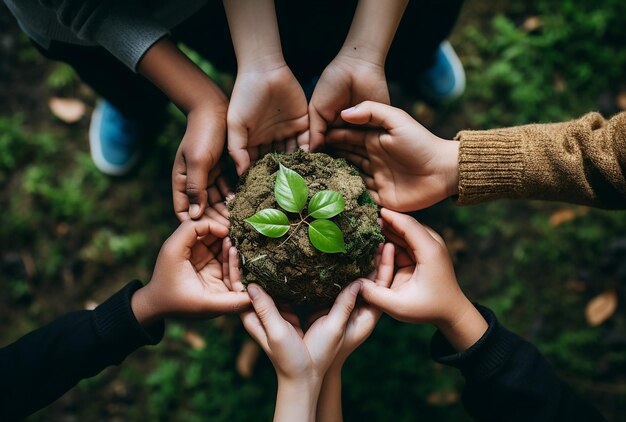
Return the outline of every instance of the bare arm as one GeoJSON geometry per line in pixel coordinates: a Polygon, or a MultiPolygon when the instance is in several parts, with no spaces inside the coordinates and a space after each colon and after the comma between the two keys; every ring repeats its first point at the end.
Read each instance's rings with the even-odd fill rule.
{"type": "Polygon", "coordinates": [[[226,121],[227,101],[225,96],[213,81],[192,62],[167,38],[162,38],[149,49],[139,62],[138,71],[163,91],[187,116],[187,128],[177,153],[172,174],[173,197],[175,212],[180,221],[201,218],[208,203],[207,189],[217,176],[218,170],[217,165],[224,147],[226,135],[226,121]]]}

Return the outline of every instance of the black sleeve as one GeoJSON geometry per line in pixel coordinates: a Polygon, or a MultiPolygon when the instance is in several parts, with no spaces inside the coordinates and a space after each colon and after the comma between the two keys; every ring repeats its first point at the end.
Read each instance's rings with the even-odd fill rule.
{"type": "Polygon", "coordinates": [[[20,419],[48,405],[78,383],[82,379],[94,376],[110,365],[118,365],[133,351],[146,344],[157,344],[163,336],[164,325],[162,321],[145,330],[137,321],[130,306],[130,300],[133,293],[142,287],[142,283],[136,280],[129,283],[122,289],[92,311],[79,311],[64,315],[51,323],[28,334],[0,350],[0,421],[8,421],[20,419]]]}
{"type": "Polygon", "coordinates": [[[606,420],[593,406],[578,395],[560,378],[535,346],[503,327],[489,309],[476,304],[477,308],[489,324],[489,328],[478,342],[464,352],[457,353],[438,330],[431,341],[431,356],[437,362],[460,369],[466,381],[462,397],[463,405],[474,420],[483,421],[601,421],[606,420]]]}

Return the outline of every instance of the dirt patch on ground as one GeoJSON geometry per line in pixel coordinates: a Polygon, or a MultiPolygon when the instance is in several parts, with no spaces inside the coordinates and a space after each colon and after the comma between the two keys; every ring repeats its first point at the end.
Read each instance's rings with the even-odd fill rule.
{"type": "MultiPolygon", "coordinates": [[[[385,240],[377,223],[378,206],[374,204],[358,172],[342,159],[335,159],[325,154],[299,151],[291,154],[272,154],[266,156],[252,167],[241,179],[236,196],[229,204],[231,227],[230,235],[242,258],[244,284],[257,283],[263,287],[279,302],[296,304],[303,303],[324,304],[332,302],[344,285],[361,276],[369,274],[374,269],[374,259],[378,245],[385,240]],[[307,227],[303,224],[294,231],[293,226],[285,236],[275,239],[266,237],[255,230],[245,219],[266,208],[280,209],[274,197],[274,186],[280,163],[302,175],[309,187],[309,199],[317,192],[328,189],[340,192],[345,199],[345,210],[332,219],[343,231],[347,252],[330,254],[320,252],[312,246],[307,234],[307,227]]],[[[298,214],[286,213],[293,224],[299,220],[298,214]]]]}

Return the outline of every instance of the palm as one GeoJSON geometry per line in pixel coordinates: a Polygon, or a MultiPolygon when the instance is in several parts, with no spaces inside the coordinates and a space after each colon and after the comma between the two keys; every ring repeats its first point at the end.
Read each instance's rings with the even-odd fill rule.
{"type": "Polygon", "coordinates": [[[342,124],[340,114],[342,110],[366,100],[371,100],[389,104],[389,94],[385,76],[384,68],[359,60],[338,55],[327,67],[322,74],[317,84],[312,97],[309,109],[311,121],[311,149],[319,148],[323,142],[325,134],[328,128],[342,124]]]}
{"type": "Polygon", "coordinates": [[[300,85],[287,66],[282,67],[261,73],[243,73],[238,75],[233,92],[228,112],[229,144],[229,151],[238,166],[238,170],[255,160],[265,152],[270,150],[273,142],[282,143],[306,131],[308,127],[308,114],[306,98],[300,85]]]}

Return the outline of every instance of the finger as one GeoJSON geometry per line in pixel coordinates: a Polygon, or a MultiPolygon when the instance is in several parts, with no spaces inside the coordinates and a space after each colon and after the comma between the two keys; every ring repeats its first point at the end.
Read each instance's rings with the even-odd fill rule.
{"type": "Polygon", "coordinates": [[[208,204],[211,206],[218,203],[223,202],[224,199],[221,193],[217,187],[218,186],[212,185],[207,189],[208,199],[208,204]]]}
{"type": "Polygon", "coordinates": [[[223,198],[227,198],[229,195],[233,194],[233,191],[231,186],[226,177],[222,175],[221,175],[217,178],[216,183],[216,185],[218,189],[222,195],[223,198]]]}
{"type": "Polygon", "coordinates": [[[390,289],[386,286],[379,285],[367,279],[362,279],[361,295],[365,301],[387,313],[392,314],[399,304],[399,299],[398,294],[390,289]]]}
{"type": "Polygon", "coordinates": [[[193,219],[197,219],[201,217],[207,205],[208,199],[208,192],[207,194],[209,168],[212,163],[211,159],[206,160],[202,158],[190,156],[185,156],[186,170],[187,176],[185,186],[185,192],[188,198],[189,204],[189,216],[193,219]]]}
{"type": "Polygon", "coordinates": [[[358,294],[361,287],[361,282],[353,282],[339,294],[329,312],[327,317],[329,321],[334,325],[341,328],[343,330],[354,308],[358,294]]]}
{"type": "Polygon", "coordinates": [[[424,257],[424,252],[432,248],[434,240],[425,228],[413,218],[405,214],[399,213],[385,208],[381,208],[381,215],[384,221],[390,225],[399,237],[403,238],[418,262],[424,257]]]}
{"type": "MultiPolygon", "coordinates": [[[[289,153],[294,152],[296,151],[298,147],[298,143],[297,138],[293,137],[288,139],[285,144],[285,152],[289,153]]],[[[308,145],[308,140],[307,143],[308,145]]]]}
{"type": "Polygon", "coordinates": [[[229,271],[229,275],[232,288],[235,291],[245,291],[241,276],[239,255],[235,247],[230,247],[228,253],[229,271]]]}
{"type": "Polygon", "coordinates": [[[371,186],[371,183],[373,183],[373,178],[369,186],[367,182],[366,181],[366,186],[370,195],[374,201],[376,203],[380,205],[381,203],[380,197],[376,189],[375,190],[375,186],[371,186]]]}
{"type": "Polygon", "coordinates": [[[230,227],[230,222],[228,218],[224,217],[224,215],[218,211],[219,210],[215,207],[208,207],[205,213],[208,218],[217,222],[218,223],[223,225],[227,227],[230,227]]]}
{"type": "Polygon", "coordinates": [[[244,326],[246,330],[250,335],[264,350],[267,353],[269,350],[267,335],[263,326],[260,320],[257,315],[253,310],[249,312],[245,312],[241,314],[241,319],[244,326]]]}
{"type": "Polygon", "coordinates": [[[171,236],[167,240],[164,247],[169,251],[175,254],[179,254],[183,251],[190,253],[192,248],[197,241],[199,237],[204,237],[210,234],[220,238],[228,236],[228,227],[206,218],[201,220],[197,221],[188,220],[182,223],[171,236]]]}
{"type": "Polygon", "coordinates": [[[226,293],[210,294],[207,296],[205,305],[207,313],[216,314],[226,314],[239,313],[248,309],[251,305],[251,299],[247,292],[228,292],[226,293]]]}
{"type": "MultiPolygon", "coordinates": [[[[326,132],[327,131],[328,123],[321,115],[313,104],[309,105],[309,120],[310,124],[309,135],[309,143],[310,151],[315,151],[323,146],[326,132]]],[[[315,100],[312,98],[312,102],[315,100]]]]}
{"type": "MultiPolygon", "coordinates": [[[[368,190],[373,190],[377,192],[377,186],[375,182],[375,179],[370,175],[369,175],[362,173],[361,175],[364,182],[368,190]]],[[[376,196],[379,197],[378,193],[376,196]]]]}
{"type": "MultiPolygon", "coordinates": [[[[296,141],[297,147],[305,151],[310,151],[310,131],[308,130],[297,136],[296,141]]],[[[286,151],[290,152],[294,152],[296,149],[291,150],[289,149],[286,151]]]]}
{"type": "Polygon", "coordinates": [[[371,167],[369,159],[358,154],[350,152],[344,151],[338,151],[337,155],[341,156],[341,157],[345,158],[352,163],[363,170],[366,174],[371,175],[371,167]]]}
{"type": "Polygon", "coordinates": [[[335,146],[353,145],[357,145],[364,146],[365,144],[368,133],[371,133],[371,130],[345,129],[347,128],[338,128],[329,130],[326,135],[325,140],[329,144],[335,146]]]}
{"type": "Polygon", "coordinates": [[[446,247],[447,247],[445,242],[443,238],[433,229],[427,225],[423,225],[423,226],[428,232],[434,240],[438,242],[441,246],[446,247]]]}
{"type": "Polygon", "coordinates": [[[390,243],[386,243],[383,247],[381,254],[380,261],[378,265],[377,270],[375,282],[378,285],[385,287],[389,287],[393,279],[394,270],[394,266],[395,250],[394,245],[390,243]]]}
{"type": "Polygon", "coordinates": [[[384,104],[371,101],[365,101],[355,106],[342,111],[341,114],[342,119],[349,123],[356,124],[370,124],[382,127],[387,130],[391,130],[399,126],[405,125],[409,122],[413,123],[413,120],[407,113],[400,109],[384,104]]]}
{"type": "Polygon", "coordinates": [[[283,322],[285,322],[271,297],[257,284],[249,284],[247,290],[253,305],[254,309],[267,333],[269,338],[270,337],[284,328],[283,322]]]}
{"type": "Polygon", "coordinates": [[[236,170],[238,175],[242,174],[249,168],[251,161],[250,155],[247,149],[248,139],[248,133],[246,127],[236,122],[227,121],[228,133],[228,151],[235,164],[236,170]]]}
{"type": "Polygon", "coordinates": [[[189,199],[185,191],[186,181],[186,167],[181,148],[177,152],[172,172],[172,186],[174,210],[176,215],[180,222],[190,219],[189,214],[189,199]]]}
{"type": "Polygon", "coordinates": [[[229,269],[230,265],[229,258],[229,251],[232,245],[232,243],[229,237],[225,237],[222,242],[221,253],[222,272],[223,276],[224,283],[230,291],[233,291],[232,285],[230,281],[230,273],[229,269]]]}

